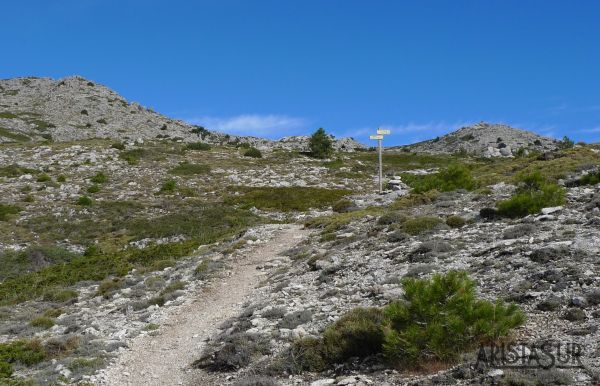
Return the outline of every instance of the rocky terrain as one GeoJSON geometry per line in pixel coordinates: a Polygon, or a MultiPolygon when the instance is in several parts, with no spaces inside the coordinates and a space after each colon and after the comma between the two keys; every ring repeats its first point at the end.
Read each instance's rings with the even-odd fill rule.
{"type": "MultiPolygon", "coordinates": [[[[22,142],[52,140],[57,141],[66,141],[105,138],[120,140],[157,139],[192,142],[200,141],[213,144],[238,143],[243,142],[262,149],[277,148],[303,151],[307,150],[308,137],[286,137],[279,141],[271,141],[255,137],[243,137],[212,131],[200,126],[195,126],[179,120],[171,119],[135,102],[131,103],[109,88],[78,76],[56,80],[48,78],[16,78],[0,80],[0,142],[22,142]]],[[[351,138],[343,138],[334,141],[334,148],[349,151],[365,147],[351,138]]]]}
{"type": "Polygon", "coordinates": [[[397,147],[402,150],[418,153],[451,154],[462,152],[477,156],[492,157],[510,157],[521,151],[532,151],[543,152],[556,149],[559,144],[555,139],[541,136],[532,132],[513,128],[506,125],[481,122],[477,124],[461,128],[449,134],[429,140],[409,145],[397,147]]]}
{"type": "MultiPolygon", "coordinates": [[[[221,141],[216,133],[183,135],[189,127],[143,109],[130,121],[117,121],[123,112],[135,107],[125,102],[71,102],[62,117],[41,104],[33,117],[34,103],[22,96],[45,84],[110,95],[108,90],[79,78],[69,78],[63,86],[51,80],[3,81],[0,93],[18,89],[23,100],[3,99],[0,126],[11,125],[0,151],[0,385],[315,385],[594,385],[600,383],[600,262],[600,150],[594,145],[563,146],[513,129],[486,124],[463,129],[448,136],[479,135],[468,151],[386,151],[384,173],[390,190],[376,195],[377,154],[370,151],[337,151],[328,159],[311,158],[294,146],[264,146],[260,159],[246,154],[251,138],[221,141]],[[526,317],[501,340],[519,345],[518,357],[533,361],[533,348],[547,344],[567,350],[571,366],[502,366],[478,361],[478,349],[465,350],[451,360],[427,359],[415,366],[390,361],[380,352],[325,363],[315,346],[333,326],[358,307],[383,307],[402,303],[407,295],[403,279],[427,279],[456,269],[473,279],[478,299],[514,303],[526,317]],[[503,157],[489,157],[474,150],[490,144],[494,135],[513,150],[531,140],[533,148],[503,157]],[[93,135],[78,137],[74,123],[88,122],[80,115],[100,119],[102,110],[109,130],[93,125],[93,135]],[[155,138],[164,122],[184,139],[155,138]],[[119,127],[138,128],[141,134],[118,133],[119,127]],[[51,134],[54,141],[45,140],[36,133],[51,134]]],[[[61,97],[48,97],[48,103],[63,103],[61,97]]]]}

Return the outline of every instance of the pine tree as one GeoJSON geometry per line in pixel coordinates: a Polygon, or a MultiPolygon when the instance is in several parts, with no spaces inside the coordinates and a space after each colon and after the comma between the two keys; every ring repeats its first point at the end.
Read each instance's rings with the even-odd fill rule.
{"type": "Polygon", "coordinates": [[[333,149],[332,142],[329,136],[328,136],[323,128],[320,128],[311,136],[309,144],[311,155],[316,158],[327,158],[333,153],[333,149]]]}

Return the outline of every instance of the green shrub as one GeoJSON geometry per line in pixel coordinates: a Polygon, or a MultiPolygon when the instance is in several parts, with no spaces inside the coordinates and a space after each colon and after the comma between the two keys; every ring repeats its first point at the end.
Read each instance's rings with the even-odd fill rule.
{"type": "Polygon", "coordinates": [[[98,172],[97,174],[90,178],[90,181],[93,183],[98,184],[102,184],[107,182],[108,180],[108,178],[105,173],[101,172],[98,172]]]}
{"type": "Polygon", "coordinates": [[[245,210],[254,207],[265,210],[274,210],[286,212],[291,211],[306,211],[312,208],[321,208],[329,206],[351,192],[345,190],[304,187],[230,187],[228,191],[241,191],[242,194],[228,196],[225,201],[227,204],[238,205],[245,210]]]}
{"type": "Polygon", "coordinates": [[[57,302],[62,303],[78,298],[78,292],[74,290],[70,289],[66,289],[58,287],[59,288],[51,288],[43,293],[42,299],[45,301],[57,302]]]}
{"type": "Polygon", "coordinates": [[[20,207],[12,205],[0,204],[0,221],[7,221],[10,215],[18,214],[22,209],[20,207]]]}
{"type": "Polygon", "coordinates": [[[91,206],[93,203],[92,199],[86,196],[80,196],[76,202],[77,205],[84,206],[91,206]]]}
{"type": "Polygon", "coordinates": [[[54,326],[55,324],[54,319],[51,318],[46,316],[40,316],[30,321],[30,326],[44,329],[48,329],[54,326]]]}
{"type": "Polygon", "coordinates": [[[95,184],[88,187],[87,192],[91,194],[94,194],[99,192],[100,190],[100,186],[96,184],[95,184]]]}
{"type": "Polygon", "coordinates": [[[466,220],[460,216],[452,215],[453,216],[449,216],[446,220],[446,224],[451,227],[454,228],[459,228],[465,225],[466,224],[466,220]]]}
{"type": "Polygon", "coordinates": [[[580,178],[574,182],[566,186],[576,186],[595,185],[600,183],[600,171],[594,171],[584,175],[580,178]]]}
{"type": "Polygon", "coordinates": [[[106,300],[112,297],[113,293],[121,288],[124,284],[122,278],[109,278],[111,279],[106,279],[101,282],[98,287],[97,291],[97,295],[103,296],[106,300]]]}
{"type": "Polygon", "coordinates": [[[250,148],[243,153],[243,154],[245,157],[258,158],[262,158],[262,154],[260,150],[254,147],[250,147],[250,148]]]}
{"type": "Polygon", "coordinates": [[[171,179],[164,182],[160,189],[159,193],[171,193],[175,191],[177,186],[176,181],[171,179]]]}
{"type": "Polygon", "coordinates": [[[564,136],[562,140],[560,141],[559,142],[558,147],[561,149],[568,149],[573,148],[574,144],[574,143],[568,136],[564,136]]]}
{"type": "Polygon", "coordinates": [[[465,272],[451,271],[445,274],[435,274],[432,279],[419,279],[411,278],[405,279],[402,283],[405,292],[404,299],[392,303],[385,308],[385,318],[383,352],[388,360],[393,363],[413,366],[426,361],[455,361],[460,353],[473,349],[480,343],[494,341],[505,336],[514,328],[523,324],[525,319],[524,314],[514,305],[506,305],[499,301],[495,303],[475,298],[475,282],[468,278],[465,272]]]}
{"type": "Polygon", "coordinates": [[[408,218],[404,213],[400,212],[392,211],[394,212],[388,212],[379,217],[377,221],[378,226],[379,225],[385,225],[400,224],[406,221],[408,218]]]}
{"type": "Polygon", "coordinates": [[[51,177],[48,174],[44,173],[40,173],[37,178],[37,182],[48,182],[52,181],[51,177]]]}
{"type": "Polygon", "coordinates": [[[56,180],[57,182],[62,183],[66,182],[66,177],[63,175],[59,175],[56,180]]]}
{"type": "Polygon", "coordinates": [[[553,183],[548,182],[539,172],[520,176],[520,185],[515,193],[510,199],[497,202],[498,214],[505,217],[514,218],[527,216],[529,214],[534,214],[539,213],[542,208],[561,205],[564,203],[565,195],[565,189],[553,183]]]}
{"type": "Polygon", "coordinates": [[[337,213],[346,213],[351,211],[351,210],[355,208],[353,201],[346,199],[342,199],[335,202],[332,206],[332,210],[337,213]]]}
{"type": "Polygon", "coordinates": [[[154,331],[159,329],[160,327],[160,325],[153,323],[148,323],[144,328],[144,330],[149,331],[154,331]]]}
{"type": "Polygon", "coordinates": [[[0,380],[10,377],[13,371],[12,364],[20,364],[26,366],[31,366],[43,361],[46,357],[46,353],[38,340],[25,341],[24,339],[5,343],[0,343],[0,380]]]}
{"type": "Polygon", "coordinates": [[[382,327],[384,317],[383,310],[376,308],[355,308],[343,316],[337,321],[326,329],[323,335],[323,353],[328,362],[333,363],[339,363],[347,360],[352,357],[366,357],[381,352],[384,337],[382,327]]]}
{"type": "Polygon", "coordinates": [[[311,337],[304,337],[295,341],[286,356],[286,363],[292,373],[299,373],[305,371],[320,372],[326,369],[327,364],[324,357],[322,340],[311,337]]]}
{"type": "Polygon", "coordinates": [[[139,149],[134,149],[126,151],[121,152],[119,156],[122,160],[126,161],[129,165],[135,165],[139,164],[141,158],[143,158],[147,153],[148,152],[144,149],[138,148],[139,149]]]}
{"type": "Polygon", "coordinates": [[[5,250],[0,253],[0,261],[3,261],[0,265],[0,281],[4,280],[11,277],[16,277],[22,274],[39,270],[49,265],[68,262],[78,255],[59,247],[32,246],[20,251],[5,250]]]}
{"type": "Polygon", "coordinates": [[[33,169],[26,168],[18,165],[19,164],[12,164],[4,167],[0,167],[0,177],[18,177],[25,174],[35,174],[37,171],[33,169]]]}
{"type": "Polygon", "coordinates": [[[19,116],[15,114],[10,112],[0,112],[0,118],[9,119],[19,118],[17,117],[19,116]]]}
{"type": "Polygon", "coordinates": [[[425,232],[430,231],[442,224],[442,220],[440,218],[429,216],[421,216],[406,220],[402,225],[402,230],[406,233],[410,235],[418,235],[425,232]]]}
{"type": "Polygon", "coordinates": [[[176,175],[189,175],[206,174],[210,172],[210,166],[202,164],[195,164],[183,162],[176,167],[170,170],[169,169],[169,174],[176,175]]]}
{"type": "Polygon", "coordinates": [[[441,192],[451,191],[461,189],[471,190],[476,187],[476,183],[469,169],[465,166],[461,164],[453,164],[438,173],[425,175],[402,174],[402,180],[411,187],[415,193],[421,193],[433,190],[441,192]]]}
{"type": "Polygon", "coordinates": [[[78,374],[90,374],[104,366],[105,360],[101,358],[90,358],[92,359],[84,358],[76,358],[71,361],[68,366],[67,366],[69,370],[78,374]]]}
{"type": "Polygon", "coordinates": [[[211,147],[209,144],[201,142],[195,142],[191,143],[188,143],[185,148],[187,150],[192,150],[207,151],[211,149],[211,147]]]}
{"type": "Polygon", "coordinates": [[[0,136],[10,139],[16,142],[27,142],[32,141],[30,137],[25,135],[18,132],[10,131],[1,127],[0,128],[0,136]]]}
{"type": "Polygon", "coordinates": [[[125,148],[125,144],[121,142],[116,142],[111,144],[111,148],[119,150],[124,150],[125,148]]]}
{"type": "Polygon", "coordinates": [[[288,355],[291,368],[297,371],[322,371],[329,365],[346,361],[354,357],[363,358],[382,353],[390,364],[413,367],[421,365],[428,361],[439,362],[452,362],[459,358],[460,354],[472,350],[480,344],[495,342],[507,336],[512,329],[523,324],[525,319],[524,314],[514,305],[477,299],[475,295],[475,282],[470,279],[465,272],[451,271],[445,274],[436,274],[430,279],[405,278],[402,282],[404,297],[391,303],[383,308],[355,308],[324,330],[322,339],[306,338],[296,341],[288,355]]]}
{"type": "Polygon", "coordinates": [[[331,139],[326,133],[323,128],[319,128],[310,138],[309,142],[309,146],[310,152],[313,157],[322,159],[327,158],[333,153],[333,147],[331,139]]]}

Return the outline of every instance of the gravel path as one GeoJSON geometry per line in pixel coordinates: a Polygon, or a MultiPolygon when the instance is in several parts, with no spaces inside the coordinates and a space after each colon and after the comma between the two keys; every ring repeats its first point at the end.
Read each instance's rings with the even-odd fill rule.
{"type": "Polygon", "coordinates": [[[193,301],[173,308],[167,322],[161,326],[158,334],[154,336],[146,335],[135,338],[129,345],[130,349],[122,354],[115,363],[100,373],[98,379],[103,380],[98,384],[114,386],[123,385],[131,386],[142,385],[146,386],[161,385],[214,385],[223,383],[215,375],[207,374],[200,370],[190,368],[190,364],[200,356],[205,341],[216,332],[217,326],[223,321],[236,315],[241,310],[241,305],[252,293],[263,274],[257,267],[269,261],[277,258],[280,253],[292,247],[304,239],[310,233],[297,225],[284,225],[275,227],[273,237],[267,242],[256,245],[241,259],[233,264],[232,269],[227,277],[217,280],[210,286],[203,289],[193,301]]]}

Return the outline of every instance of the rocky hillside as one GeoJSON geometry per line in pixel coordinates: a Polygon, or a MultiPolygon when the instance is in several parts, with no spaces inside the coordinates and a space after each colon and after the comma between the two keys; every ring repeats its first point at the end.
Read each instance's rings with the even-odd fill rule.
{"type": "MultiPolygon", "coordinates": [[[[268,152],[261,158],[248,157],[235,145],[196,146],[163,140],[127,141],[123,143],[96,139],[74,143],[0,144],[0,384],[21,385],[297,385],[500,385],[559,384],[596,385],[600,379],[600,292],[600,242],[600,150],[588,145],[553,152],[553,157],[521,157],[488,160],[448,155],[385,154],[385,173],[403,181],[411,189],[374,194],[377,157],[375,152],[336,153],[334,160],[317,160],[292,151],[268,152]],[[369,306],[374,315],[391,304],[404,304],[406,278],[426,279],[453,269],[466,272],[477,285],[477,298],[514,303],[527,317],[509,336],[523,345],[522,356],[531,358],[531,348],[546,344],[577,344],[581,366],[563,369],[500,368],[484,363],[478,367],[473,350],[447,363],[425,357],[417,368],[386,361],[379,351],[353,353],[331,360],[322,344],[350,311],[369,306]],[[532,192],[520,196],[521,174],[542,173],[527,180],[532,192]],[[463,165],[448,172],[450,160],[463,165]],[[517,206],[498,205],[510,201],[517,206]]],[[[380,336],[380,326],[373,326],[374,338],[380,336]]]]}
{"type": "Polygon", "coordinates": [[[552,138],[541,136],[532,132],[513,128],[507,125],[482,122],[474,125],[465,127],[444,136],[410,145],[395,148],[416,153],[449,154],[464,152],[474,155],[488,157],[509,157],[519,152],[539,151],[543,152],[556,149],[559,142],[552,138]]]}
{"type": "MultiPolygon", "coordinates": [[[[81,77],[76,76],[57,80],[46,78],[19,78],[0,80],[0,142],[24,142],[45,140],[68,141],[96,138],[108,138],[117,140],[132,139],[162,139],[188,142],[193,141],[200,141],[214,144],[239,143],[243,142],[262,149],[275,148],[293,149],[303,151],[307,149],[307,137],[288,137],[280,141],[272,141],[254,137],[241,137],[212,131],[164,116],[135,102],[130,102],[109,88],[81,77]]],[[[364,146],[350,138],[335,140],[334,145],[337,149],[351,151],[364,146]]]]}

